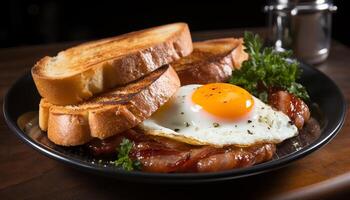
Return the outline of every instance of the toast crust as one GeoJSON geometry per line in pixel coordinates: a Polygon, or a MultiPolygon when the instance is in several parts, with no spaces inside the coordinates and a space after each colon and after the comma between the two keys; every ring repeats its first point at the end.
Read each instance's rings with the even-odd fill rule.
{"type": "Polygon", "coordinates": [[[50,102],[56,105],[64,105],[77,103],[87,99],[95,95],[106,91],[116,86],[124,85],[150,73],[163,65],[167,64],[192,53],[192,42],[188,26],[184,23],[175,23],[143,30],[129,33],[119,36],[85,43],[58,53],[55,57],[45,57],[38,61],[32,69],[32,75],[40,95],[50,102]]]}
{"type": "Polygon", "coordinates": [[[248,54],[244,50],[243,39],[227,38],[222,38],[220,39],[216,39],[193,43],[193,51],[190,55],[172,63],[171,64],[174,68],[178,74],[181,81],[181,85],[196,84],[204,84],[216,82],[227,82],[232,74],[232,70],[237,69],[241,67],[242,62],[248,59],[248,54]]]}
{"type": "Polygon", "coordinates": [[[114,135],[136,126],[141,122],[152,115],[157,109],[170,99],[180,86],[180,81],[174,69],[168,65],[160,68],[148,75],[123,87],[119,87],[88,100],[78,104],[65,106],[59,106],[49,103],[46,99],[42,99],[40,103],[39,120],[40,129],[47,130],[49,139],[56,144],[66,146],[72,146],[84,144],[94,138],[98,138],[103,139],[114,135]]]}

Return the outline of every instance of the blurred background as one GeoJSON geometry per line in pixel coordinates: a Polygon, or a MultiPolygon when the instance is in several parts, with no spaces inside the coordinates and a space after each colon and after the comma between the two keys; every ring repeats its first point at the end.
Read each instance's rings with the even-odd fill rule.
{"type": "MultiPolygon", "coordinates": [[[[189,1],[172,1],[168,0],[158,1],[132,1],[128,0],[120,1],[95,1],[91,2],[85,1],[57,1],[49,0],[41,1],[29,0],[25,1],[13,0],[4,0],[1,2],[0,23],[0,48],[29,45],[43,44],[78,40],[87,40],[112,36],[131,31],[162,24],[179,21],[183,21],[188,23],[192,31],[220,29],[242,28],[249,27],[261,27],[266,26],[266,15],[263,11],[263,8],[268,2],[263,0],[223,1],[189,1]]],[[[333,22],[332,37],[337,40],[349,46],[350,44],[350,34],[349,23],[345,20],[350,19],[349,14],[350,10],[349,1],[343,0],[335,0],[334,4],[338,6],[338,10],[333,16],[333,22]]]]}

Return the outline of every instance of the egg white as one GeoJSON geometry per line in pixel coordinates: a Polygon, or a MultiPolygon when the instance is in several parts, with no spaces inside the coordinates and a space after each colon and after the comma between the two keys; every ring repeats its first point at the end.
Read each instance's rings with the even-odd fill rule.
{"type": "Polygon", "coordinates": [[[232,145],[239,146],[250,146],[259,143],[279,143],[286,139],[296,136],[298,134],[298,130],[296,126],[292,124],[288,116],[281,112],[275,110],[258,99],[254,97],[254,107],[249,114],[239,119],[233,120],[222,119],[212,115],[201,108],[201,106],[194,104],[191,99],[192,94],[200,85],[188,85],[180,88],[171,100],[148,119],[138,126],[147,134],[165,137],[194,145],[210,145],[219,147],[232,145]]]}

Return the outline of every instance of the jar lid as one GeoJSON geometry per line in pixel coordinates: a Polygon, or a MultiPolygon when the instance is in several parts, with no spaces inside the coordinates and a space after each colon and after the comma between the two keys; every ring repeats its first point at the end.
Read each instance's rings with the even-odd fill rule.
{"type": "Polygon", "coordinates": [[[316,4],[314,5],[328,3],[332,4],[333,2],[333,0],[268,0],[269,4],[279,4],[288,5],[292,6],[300,4],[316,4]]]}
{"type": "Polygon", "coordinates": [[[323,10],[336,11],[337,7],[333,5],[333,0],[268,0],[268,5],[263,9],[266,11],[271,11],[275,10],[282,11],[291,11],[295,12],[306,11],[319,11],[323,10]]]}

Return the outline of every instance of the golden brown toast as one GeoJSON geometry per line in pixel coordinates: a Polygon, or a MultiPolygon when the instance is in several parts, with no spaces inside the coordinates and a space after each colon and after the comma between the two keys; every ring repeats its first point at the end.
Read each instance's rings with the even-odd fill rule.
{"type": "Polygon", "coordinates": [[[167,65],[154,71],[148,75],[123,87],[118,87],[84,102],[78,104],[63,106],[54,105],[43,98],[40,103],[39,116],[39,125],[42,130],[47,130],[48,136],[51,141],[59,145],[70,146],[83,144],[89,141],[93,138],[98,138],[103,139],[122,132],[135,126],[150,116],[173,95],[180,86],[179,78],[173,68],[167,65]]]}
{"type": "Polygon", "coordinates": [[[172,67],[176,70],[181,81],[181,85],[194,84],[203,84],[215,82],[227,82],[231,75],[234,68],[240,68],[242,62],[248,59],[248,54],[244,52],[243,39],[227,38],[223,38],[219,39],[216,39],[193,43],[193,51],[190,55],[178,60],[171,63],[172,67]]]}
{"type": "Polygon", "coordinates": [[[187,24],[183,23],[175,23],[143,30],[129,33],[115,37],[85,43],[58,53],[56,57],[45,57],[38,61],[32,69],[32,75],[38,90],[41,96],[51,103],[58,105],[65,105],[80,102],[89,98],[98,93],[102,93],[116,86],[125,84],[136,80],[162,66],[192,53],[192,42],[189,30],[187,24]]]}

